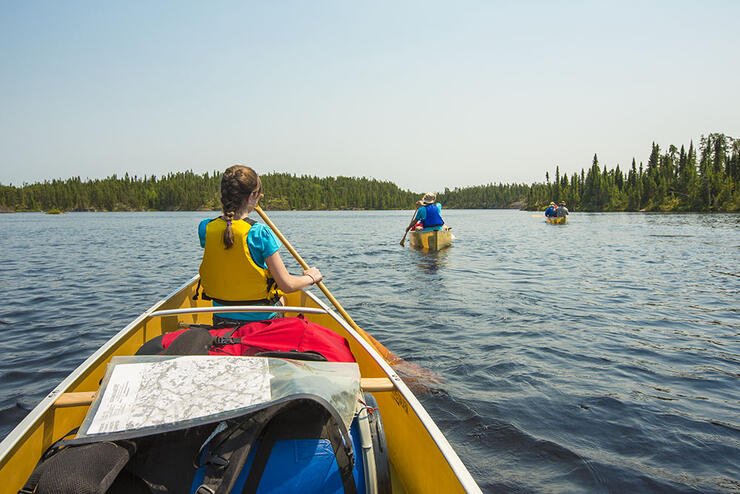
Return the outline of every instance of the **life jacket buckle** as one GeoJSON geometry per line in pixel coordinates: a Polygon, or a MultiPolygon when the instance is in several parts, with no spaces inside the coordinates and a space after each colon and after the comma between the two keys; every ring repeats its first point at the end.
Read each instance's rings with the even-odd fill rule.
{"type": "Polygon", "coordinates": [[[214,339],[213,346],[219,346],[239,344],[241,343],[241,337],[223,337],[219,336],[214,339]]]}

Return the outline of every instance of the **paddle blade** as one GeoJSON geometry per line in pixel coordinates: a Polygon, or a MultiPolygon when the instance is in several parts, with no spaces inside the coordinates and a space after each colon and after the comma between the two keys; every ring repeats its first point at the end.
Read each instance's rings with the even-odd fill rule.
{"type": "Polygon", "coordinates": [[[444,377],[432,370],[424,368],[415,363],[400,359],[398,361],[392,362],[389,361],[394,370],[404,382],[415,394],[430,393],[440,389],[440,386],[447,381],[444,377]]]}

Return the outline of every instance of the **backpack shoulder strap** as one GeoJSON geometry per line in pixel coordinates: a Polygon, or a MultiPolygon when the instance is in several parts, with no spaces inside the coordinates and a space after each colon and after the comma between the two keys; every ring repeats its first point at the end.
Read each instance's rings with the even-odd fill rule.
{"type": "MultiPolygon", "coordinates": [[[[231,421],[228,427],[222,432],[210,439],[213,444],[211,451],[202,459],[202,463],[205,467],[204,476],[200,486],[193,490],[194,494],[225,494],[230,492],[236,480],[248,457],[254,443],[274,415],[279,411],[280,407],[276,406],[255,413],[244,420],[231,421]]],[[[201,446],[201,450],[206,448],[201,446]]]]}

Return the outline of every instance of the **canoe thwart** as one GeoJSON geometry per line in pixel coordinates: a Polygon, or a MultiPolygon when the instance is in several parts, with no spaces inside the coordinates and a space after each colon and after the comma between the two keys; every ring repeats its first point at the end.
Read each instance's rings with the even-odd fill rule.
{"type": "Polygon", "coordinates": [[[363,391],[370,392],[380,392],[391,391],[395,389],[393,382],[388,378],[361,378],[361,382],[360,385],[363,391]]]}
{"type": "MultiPolygon", "coordinates": [[[[96,392],[73,392],[61,394],[54,403],[54,408],[81,406],[89,406],[94,400],[96,392]]],[[[391,380],[387,378],[361,378],[360,386],[363,391],[368,392],[379,392],[392,391],[394,386],[391,380]]]]}
{"type": "Polygon", "coordinates": [[[81,406],[88,406],[93,402],[96,392],[92,391],[93,392],[73,392],[61,394],[54,403],[54,408],[81,406]]]}

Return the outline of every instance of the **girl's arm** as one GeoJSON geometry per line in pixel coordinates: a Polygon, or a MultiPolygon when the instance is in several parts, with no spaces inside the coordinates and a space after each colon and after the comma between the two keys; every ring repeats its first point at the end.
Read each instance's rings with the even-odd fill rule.
{"type": "Polygon", "coordinates": [[[283,292],[290,293],[314,284],[322,280],[323,276],[318,269],[314,267],[304,270],[303,275],[299,276],[291,275],[287,270],[278,252],[275,252],[264,260],[278,286],[283,292]]]}

